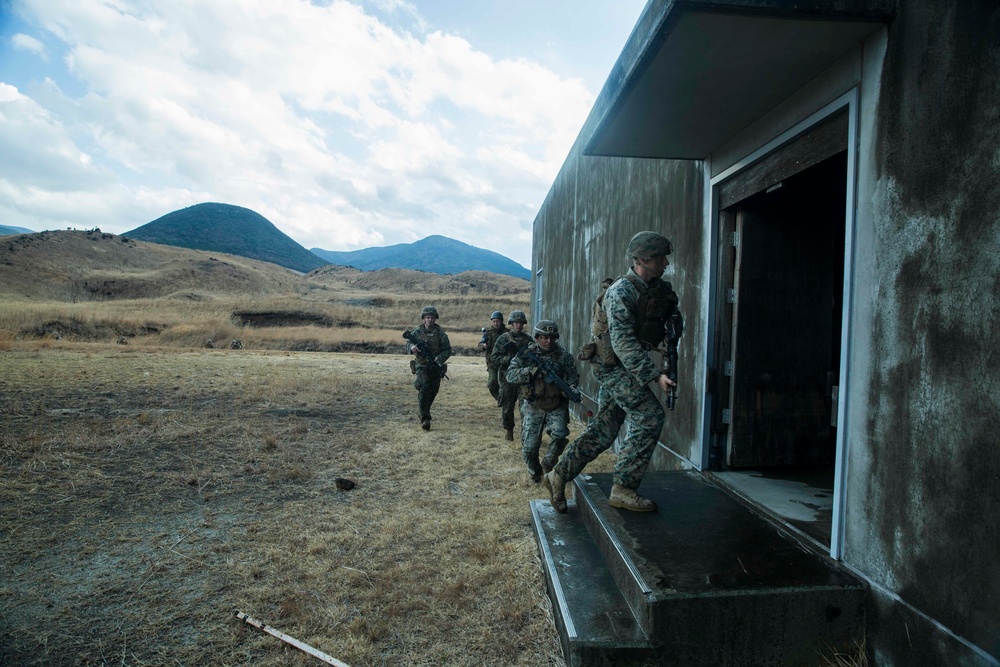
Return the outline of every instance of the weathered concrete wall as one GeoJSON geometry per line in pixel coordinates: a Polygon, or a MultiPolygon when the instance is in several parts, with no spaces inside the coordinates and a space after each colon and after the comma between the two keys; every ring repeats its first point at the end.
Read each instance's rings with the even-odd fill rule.
{"type": "Polygon", "coordinates": [[[881,71],[866,73],[860,147],[854,317],[844,560],[873,581],[879,603],[873,606],[871,643],[879,665],[994,664],[1000,655],[1000,451],[994,423],[1000,408],[1000,316],[996,302],[1000,289],[1000,7],[995,0],[900,0],[898,17],[888,28],[881,71]],[[919,613],[891,603],[897,597],[919,613]]]}
{"type": "MultiPolygon", "coordinates": [[[[679,294],[686,329],[679,348],[680,388],[677,409],[668,415],[661,442],[691,461],[700,462],[700,429],[705,353],[698,342],[705,338],[705,232],[701,220],[703,180],[700,163],[623,158],[589,157],[581,155],[582,140],[578,140],[552,187],[534,222],[533,269],[542,275],[535,282],[534,300],[541,299],[541,316],[558,321],[561,333],[560,343],[574,352],[590,339],[591,307],[603,278],[620,276],[629,268],[624,253],[631,236],[640,230],[652,229],[670,237],[675,246],[665,277],[679,294]]],[[[595,412],[598,387],[587,362],[579,362],[582,389],[591,399],[587,407],[595,412]]],[[[652,466],[658,469],[678,467],[683,462],[661,449],[655,456],[652,466]]]]}

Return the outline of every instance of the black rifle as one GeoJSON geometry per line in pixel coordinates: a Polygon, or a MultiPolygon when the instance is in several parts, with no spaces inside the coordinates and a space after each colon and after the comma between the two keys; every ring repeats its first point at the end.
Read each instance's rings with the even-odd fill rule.
{"type": "Polygon", "coordinates": [[[556,365],[549,359],[543,359],[536,354],[530,348],[526,347],[518,354],[523,354],[540,369],[539,370],[545,373],[545,378],[548,383],[556,385],[569,400],[578,403],[582,403],[582,398],[581,394],[562,378],[558,374],[556,365]]]}
{"type": "Polygon", "coordinates": [[[487,329],[483,326],[481,330],[482,332],[482,336],[479,342],[479,345],[485,345],[487,341],[487,329]]]}
{"type": "Polygon", "coordinates": [[[676,312],[665,322],[665,336],[666,348],[664,354],[666,365],[667,376],[675,385],[669,386],[666,396],[666,406],[671,412],[675,409],[677,394],[676,385],[678,377],[678,343],[683,331],[683,320],[680,314],[676,312]]]}
{"type": "Polygon", "coordinates": [[[446,374],[444,365],[436,360],[434,356],[430,352],[425,343],[424,343],[414,336],[411,331],[404,331],[402,335],[404,339],[409,340],[428,361],[438,373],[438,374],[446,379],[450,379],[446,374]]]}

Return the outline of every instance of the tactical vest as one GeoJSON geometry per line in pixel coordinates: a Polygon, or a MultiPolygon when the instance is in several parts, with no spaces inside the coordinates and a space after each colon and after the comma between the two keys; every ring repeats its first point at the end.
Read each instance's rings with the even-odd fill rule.
{"type": "MultiPolygon", "coordinates": [[[[546,382],[544,373],[537,371],[531,383],[521,386],[521,396],[534,404],[537,408],[548,411],[557,408],[563,399],[563,395],[557,385],[546,382]]],[[[545,358],[540,349],[534,351],[541,357],[545,358]]],[[[556,354],[552,352],[550,358],[555,362],[556,354]]]]}
{"type": "MultiPolygon", "coordinates": [[[[420,341],[424,343],[434,358],[441,352],[442,344],[440,333],[441,329],[436,325],[431,331],[427,331],[425,327],[422,326],[415,330],[415,335],[420,341]]],[[[418,365],[424,365],[428,360],[424,360],[422,354],[417,353],[418,365]]]]}
{"type": "Polygon", "coordinates": [[[530,343],[533,339],[526,333],[522,332],[519,334],[512,330],[508,330],[510,342],[514,343],[515,347],[509,353],[505,353],[500,367],[504,370],[506,370],[511,360],[519,351],[530,343]]]}
{"type": "MultiPolygon", "coordinates": [[[[657,279],[650,286],[640,278],[629,273],[617,279],[629,280],[634,285],[639,295],[635,320],[636,324],[635,334],[645,349],[651,349],[659,345],[664,339],[666,322],[676,311],[678,299],[669,282],[657,279]]],[[[618,363],[618,358],[611,344],[607,314],[603,305],[607,289],[618,281],[607,278],[602,281],[601,289],[595,301],[592,312],[592,342],[581,348],[578,359],[590,359],[596,356],[607,366],[612,366],[618,363]]]]}

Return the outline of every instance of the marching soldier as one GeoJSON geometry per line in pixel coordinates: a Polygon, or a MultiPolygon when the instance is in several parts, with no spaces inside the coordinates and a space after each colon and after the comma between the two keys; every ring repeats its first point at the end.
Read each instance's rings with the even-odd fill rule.
{"type": "Polygon", "coordinates": [[[534,327],[534,340],[511,360],[505,377],[511,385],[519,385],[522,400],[520,404],[522,454],[532,480],[536,483],[554,467],[567,443],[569,432],[569,399],[545,371],[550,369],[576,392],[579,379],[573,356],[558,344],[559,333],[557,324],[551,320],[539,320],[534,327]],[[545,456],[539,462],[539,455],[544,431],[549,434],[550,442],[545,456]]]}
{"type": "Polygon", "coordinates": [[[503,314],[499,311],[494,311],[491,316],[491,327],[483,329],[483,335],[479,344],[479,349],[484,350],[488,372],[487,386],[494,400],[498,399],[499,393],[499,381],[497,367],[491,356],[492,351],[498,338],[508,330],[503,321],[503,314]]]}
{"type": "Polygon", "coordinates": [[[531,341],[530,336],[523,331],[528,322],[524,311],[516,310],[511,312],[508,321],[511,329],[498,338],[491,353],[491,358],[497,367],[499,386],[498,406],[501,407],[501,424],[505,432],[505,439],[513,442],[514,408],[518,400],[518,393],[515,387],[509,387],[506,377],[507,370],[512,359],[520,349],[528,345],[531,341]]]}
{"type": "Polygon", "coordinates": [[[404,336],[410,341],[409,352],[417,356],[411,362],[411,372],[416,375],[414,386],[418,392],[419,416],[423,430],[430,430],[431,418],[430,409],[438,393],[442,377],[446,375],[447,367],[445,363],[451,355],[452,351],[448,336],[436,322],[439,316],[435,306],[425,306],[421,312],[422,324],[404,336]]]}
{"type": "Polygon", "coordinates": [[[664,423],[664,409],[650,387],[657,386],[664,392],[677,385],[665,371],[655,365],[647,352],[663,342],[666,322],[677,315],[678,298],[670,283],[661,280],[673,245],[668,239],[656,232],[646,231],[636,234],[630,241],[626,253],[632,268],[607,288],[595,313],[589,362],[600,385],[598,413],[583,432],[569,445],[555,467],[544,478],[553,508],[559,512],[567,512],[564,485],[581,473],[585,466],[613,444],[624,424],[625,434],[617,453],[609,502],[612,507],[639,512],[656,511],[656,503],[637,493],[664,423]]]}

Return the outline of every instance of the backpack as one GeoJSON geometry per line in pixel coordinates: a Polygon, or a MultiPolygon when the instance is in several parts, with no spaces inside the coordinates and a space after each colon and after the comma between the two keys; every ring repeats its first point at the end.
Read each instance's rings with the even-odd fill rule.
{"type": "MultiPolygon", "coordinates": [[[[641,288],[630,273],[618,279],[627,279],[635,284],[640,296],[636,318],[637,329],[636,335],[647,349],[651,349],[662,342],[664,334],[664,325],[676,312],[678,299],[669,282],[663,281],[654,284],[651,296],[649,289],[641,288]]],[[[617,280],[609,278],[602,279],[600,290],[592,308],[592,341],[580,348],[577,358],[583,360],[596,359],[609,367],[618,363],[618,358],[611,344],[607,314],[604,309],[603,302],[607,291],[617,280]]]]}

